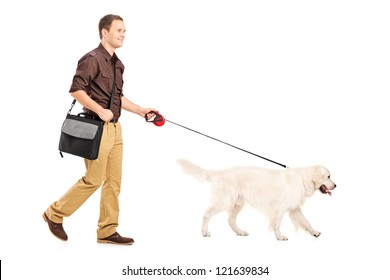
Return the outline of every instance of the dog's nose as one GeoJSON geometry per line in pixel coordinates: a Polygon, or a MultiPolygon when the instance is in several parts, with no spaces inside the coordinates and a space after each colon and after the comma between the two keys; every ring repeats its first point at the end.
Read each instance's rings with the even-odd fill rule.
{"type": "Polygon", "coordinates": [[[334,184],[334,188],[336,188],[336,186],[338,185],[334,184]]]}

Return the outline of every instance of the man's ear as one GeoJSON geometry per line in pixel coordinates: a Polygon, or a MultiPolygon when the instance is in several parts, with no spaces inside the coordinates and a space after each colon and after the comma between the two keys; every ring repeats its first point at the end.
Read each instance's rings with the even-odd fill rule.
{"type": "Polygon", "coordinates": [[[101,34],[102,34],[102,38],[105,38],[107,36],[108,32],[108,30],[104,29],[102,29],[101,34]]]}

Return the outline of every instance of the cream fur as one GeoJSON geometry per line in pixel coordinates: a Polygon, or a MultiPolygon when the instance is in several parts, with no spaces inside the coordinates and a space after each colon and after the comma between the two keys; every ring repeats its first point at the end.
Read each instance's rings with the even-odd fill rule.
{"type": "Polygon", "coordinates": [[[277,240],[287,240],[288,238],[280,233],[280,228],[282,220],[285,213],[289,213],[289,216],[295,227],[302,228],[317,238],[321,234],[313,228],[302,213],[301,207],[304,203],[306,198],[312,196],[314,192],[322,186],[329,190],[333,190],[336,186],[334,182],[330,179],[329,171],[324,167],[319,165],[315,166],[299,168],[290,168],[279,170],[274,170],[257,167],[242,166],[221,170],[214,170],[204,169],[184,159],[180,159],[176,161],[182,168],[184,172],[194,177],[211,183],[212,190],[211,195],[211,204],[204,214],[202,228],[202,232],[203,236],[211,236],[208,228],[208,224],[210,220],[214,215],[223,211],[227,211],[229,215],[228,221],[231,228],[237,235],[244,236],[249,234],[245,231],[241,230],[236,223],[236,217],[246,203],[262,212],[269,219],[270,227],[274,232],[277,240]]]}

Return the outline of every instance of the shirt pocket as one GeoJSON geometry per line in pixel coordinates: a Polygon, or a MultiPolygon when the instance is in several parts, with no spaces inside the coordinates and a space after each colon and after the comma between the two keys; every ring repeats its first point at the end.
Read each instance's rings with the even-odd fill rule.
{"type": "Polygon", "coordinates": [[[123,85],[123,81],[122,78],[118,77],[117,76],[116,86],[117,92],[122,92],[123,85]]]}
{"type": "Polygon", "coordinates": [[[111,93],[110,80],[112,78],[109,73],[101,72],[100,74],[97,82],[103,91],[111,93]]]}

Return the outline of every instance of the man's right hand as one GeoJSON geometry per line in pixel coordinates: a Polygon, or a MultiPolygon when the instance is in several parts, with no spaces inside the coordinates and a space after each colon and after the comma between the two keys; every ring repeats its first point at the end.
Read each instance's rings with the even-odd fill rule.
{"type": "Polygon", "coordinates": [[[113,117],[114,116],[112,111],[108,109],[103,108],[103,107],[90,98],[86,92],[82,90],[78,90],[78,91],[70,93],[72,97],[76,99],[80,104],[96,113],[99,117],[99,118],[105,122],[109,122],[113,117]]]}
{"type": "Polygon", "coordinates": [[[109,122],[114,116],[112,111],[108,109],[103,109],[98,112],[98,114],[99,118],[105,122],[109,122]]]}

